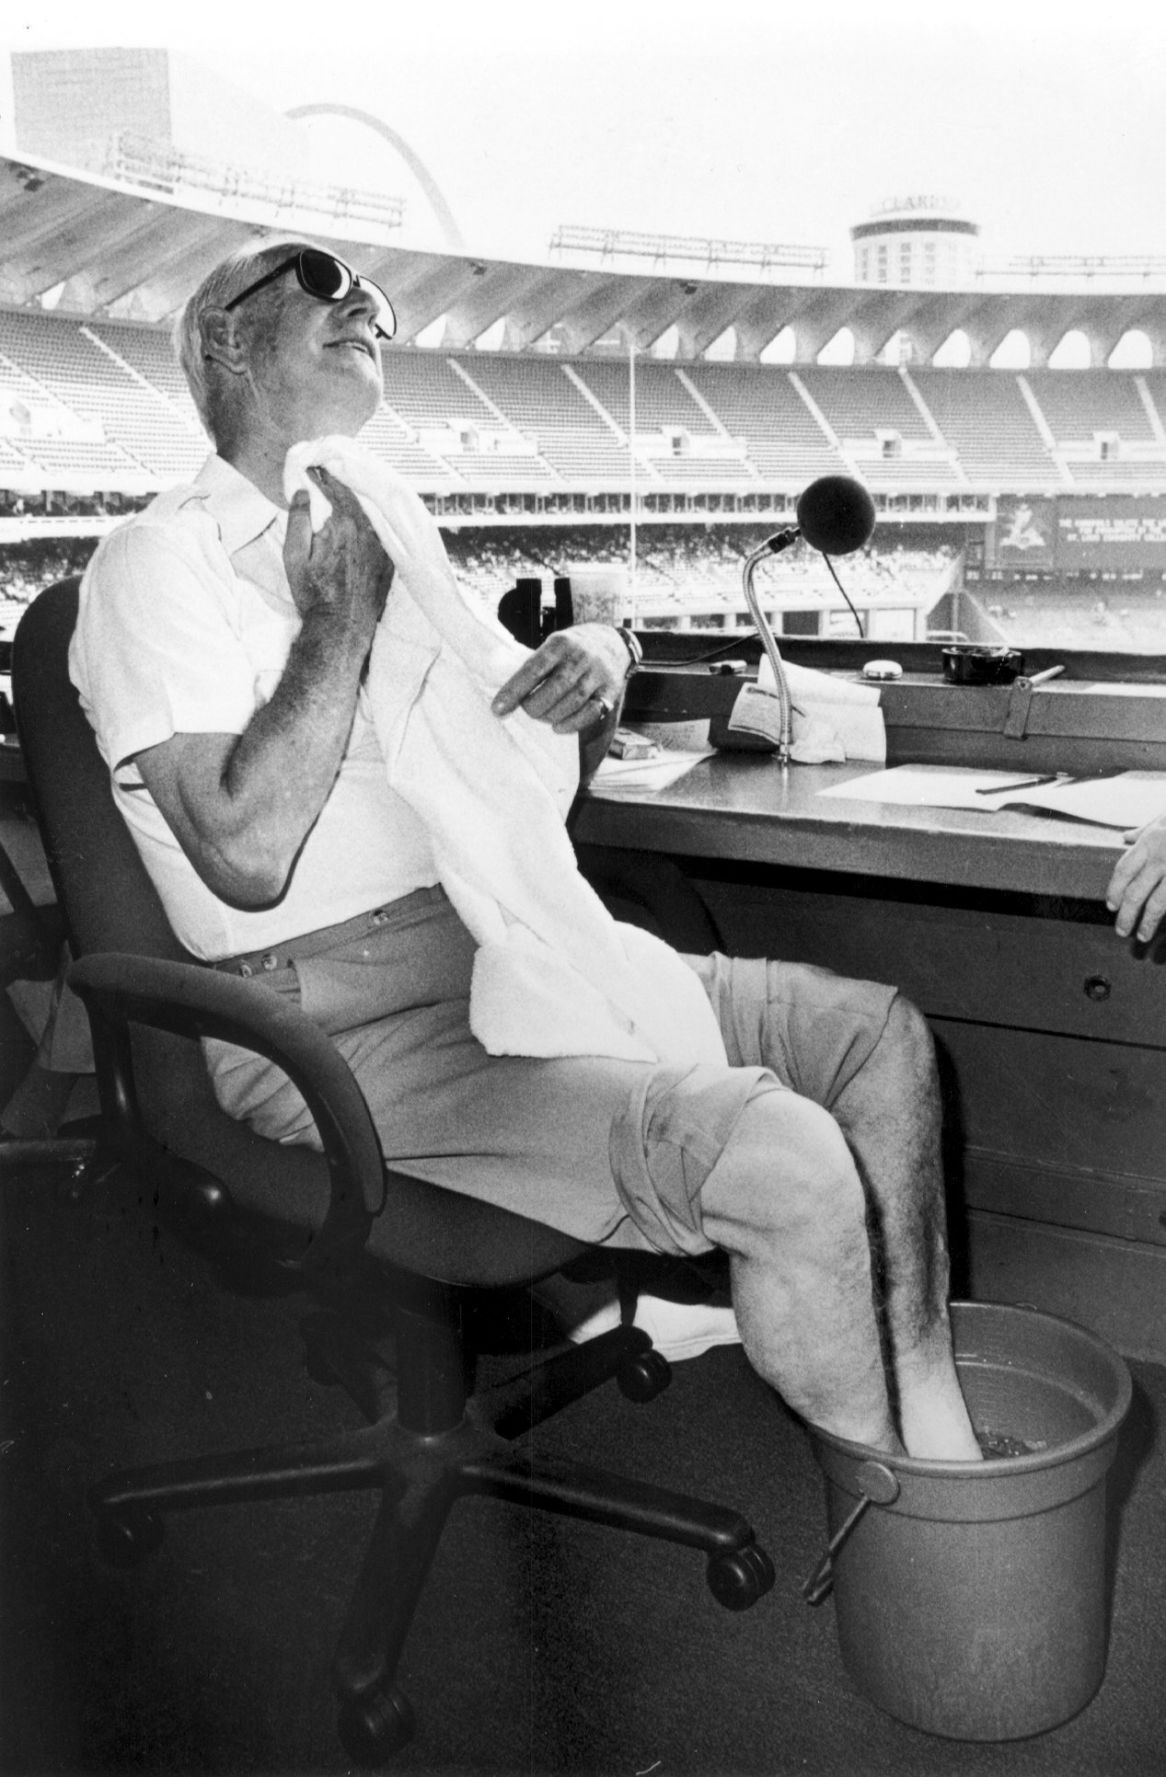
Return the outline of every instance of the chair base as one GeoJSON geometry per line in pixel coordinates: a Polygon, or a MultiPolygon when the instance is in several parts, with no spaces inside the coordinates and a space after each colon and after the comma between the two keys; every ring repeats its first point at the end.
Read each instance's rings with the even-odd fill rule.
{"type": "Polygon", "coordinates": [[[451,1507],[466,1494],[483,1494],[692,1547],[706,1554],[708,1583],[718,1601],[730,1609],[748,1608],[773,1585],[773,1567],[746,1520],[732,1510],[539,1451],[520,1442],[533,1427],[611,1377],[632,1400],[650,1399],[668,1385],[671,1371],[640,1329],[622,1325],[588,1343],[556,1352],[522,1375],[466,1398],[459,1327],[446,1298],[439,1313],[408,1310],[398,1319],[397,1402],[373,1422],[328,1439],[168,1463],[110,1476],[90,1493],[99,1547],[106,1558],[123,1566],[154,1552],[162,1538],[162,1512],[198,1506],[357,1489],[379,1490],[380,1507],[339,1640],[333,1668],[340,1737],[350,1757],[365,1766],[383,1763],[412,1735],[412,1710],[394,1680],[415,1608],[451,1507]]]}

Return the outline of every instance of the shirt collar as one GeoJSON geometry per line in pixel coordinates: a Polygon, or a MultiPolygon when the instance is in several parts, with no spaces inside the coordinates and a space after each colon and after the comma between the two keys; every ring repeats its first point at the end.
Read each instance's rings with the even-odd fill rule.
{"type": "Polygon", "coordinates": [[[183,504],[200,499],[218,526],[223,545],[229,555],[233,555],[275,526],[277,538],[281,543],[287,515],[232,465],[215,453],[210,456],[192,485],[183,504]]]}

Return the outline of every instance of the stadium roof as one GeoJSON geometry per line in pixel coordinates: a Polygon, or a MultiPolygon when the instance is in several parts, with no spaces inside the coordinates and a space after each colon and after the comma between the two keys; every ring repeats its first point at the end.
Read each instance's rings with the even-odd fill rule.
{"type": "Polygon", "coordinates": [[[854,334],[856,363],[871,361],[897,332],[907,335],[915,362],[926,364],[957,328],[970,338],[973,365],[984,363],[1015,328],[1028,335],[1033,366],[1042,365],[1067,332],[1078,329],[1089,341],[1092,364],[1102,365],[1124,334],[1139,329],[1149,338],[1155,364],[1166,363],[1166,292],[1146,288],[1136,292],[936,290],[728,280],[721,277],[524,264],[467,255],[415,251],[390,244],[387,229],[251,201],[232,192],[139,189],[28,156],[0,158],[0,302],[72,315],[167,323],[206,271],[236,247],[266,238],[305,237],[329,246],[386,286],[398,311],[400,344],[411,344],[445,318],[440,343],[445,349],[467,348],[500,325],[500,349],[587,354],[617,330],[647,352],[675,326],[678,359],[700,358],[733,327],[737,360],[754,361],[787,326],[795,331],[795,362],[811,363],[842,327],[854,334]]]}

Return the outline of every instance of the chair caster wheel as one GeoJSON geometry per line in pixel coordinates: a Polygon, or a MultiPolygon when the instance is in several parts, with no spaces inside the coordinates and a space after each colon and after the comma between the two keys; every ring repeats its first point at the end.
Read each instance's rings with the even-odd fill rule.
{"type": "Polygon", "coordinates": [[[726,1554],[711,1556],[707,1570],[708,1584],[716,1600],[727,1609],[743,1610],[755,1604],[775,1583],[775,1570],[770,1557],[757,1544],[749,1544],[739,1550],[726,1554]]]}
{"type": "Polygon", "coordinates": [[[141,1507],[100,1509],[95,1521],[95,1539],[100,1556],[109,1565],[122,1568],[135,1566],[156,1552],[163,1540],[164,1524],[160,1514],[141,1507]]]}
{"type": "Polygon", "coordinates": [[[666,1359],[654,1349],[649,1349],[627,1360],[617,1372],[618,1387],[626,1399],[645,1404],[655,1398],[667,1388],[672,1378],[671,1367],[666,1359]]]}
{"type": "Polygon", "coordinates": [[[348,1699],[341,1706],[338,1719],[338,1733],[345,1750],[358,1765],[371,1768],[383,1763],[408,1743],[414,1733],[415,1721],[413,1709],[406,1695],[393,1683],[360,1699],[348,1699]]]}

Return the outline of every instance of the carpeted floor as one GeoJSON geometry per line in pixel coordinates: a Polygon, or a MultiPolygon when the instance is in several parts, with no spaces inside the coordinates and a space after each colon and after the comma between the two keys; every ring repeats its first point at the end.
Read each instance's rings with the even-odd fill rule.
{"type": "MultiPolygon", "coordinates": [[[[301,1366],[295,1301],[257,1302],[223,1294],[198,1262],[157,1232],[147,1212],[104,1189],[79,1206],[44,1171],[9,1174],[4,1191],[4,1771],[9,1772],[341,1772],[349,1766],[335,1738],[327,1664],[373,1509],[367,1495],[221,1508],[171,1516],[160,1553],[128,1574],[103,1569],[89,1548],[82,1489],[107,1467],[321,1431],[357,1417],[343,1397],[308,1381],[301,1366]]],[[[1103,1691],[1074,1722],[1025,1743],[980,1746],[939,1740],[898,1724],[856,1694],[838,1659],[831,1602],[813,1611],[798,1596],[823,1536],[822,1483],[804,1435],[751,1373],[738,1349],[723,1349],[676,1368],[673,1386],[656,1403],[636,1407],[608,1386],[538,1432],[550,1447],[738,1506],[752,1518],[779,1571],[775,1590],[750,1612],[726,1613],[706,1590],[701,1556],[622,1534],[474,1500],[456,1507],[410,1638],[402,1678],[418,1713],[418,1735],[392,1768],[415,1772],[620,1774],[810,1772],[837,1777],[1018,1772],[1064,1777],[1148,1777],[1162,1769],[1166,1735],[1164,1371],[1136,1365],[1137,1395],[1112,1485],[1117,1555],[1111,1653],[1103,1691]]]]}

